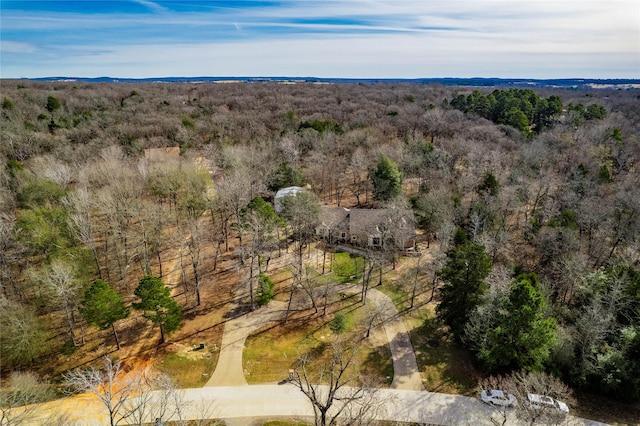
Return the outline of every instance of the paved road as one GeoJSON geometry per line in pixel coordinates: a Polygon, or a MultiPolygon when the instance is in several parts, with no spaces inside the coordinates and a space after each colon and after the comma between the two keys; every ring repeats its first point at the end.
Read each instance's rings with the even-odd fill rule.
{"type": "MultiPolygon", "coordinates": [[[[202,415],[203,407],[215,418],[240,420],[239,424],[248,424],[250,418],[266,418],[283,417],[305,419],[313,419],[313,411],[309,402],[299,389],[290,384],[279,384],[226,387],[212,387],[184,390],[183,399],[187,408],[183,413],[185,419],[199,419],[202,415]]],[[[500,422],[500,416],[498,411],[474,398],[421,391],[390,389],[378,389],[369,400],[370,411],[358,417],[363,420],[371,419],[408,422],[422,424],[453,425],[492,425],[492,418],[500,422]]],[[[575,425],[599,426],[604,424],[573,417],[568,417],[566,424],[575,425]]],[[[515,416],[515,412],[511,411],[508,415],[508,425],[522,424],[515,416]]]]}
{"type": "MultiPolygon", "coordinates": [[[[182,420],[195,420],[205,418],[215,418],[228,420],[228,424],[241,426],[252,425],[252,419],[281,417],[305,419],[313,423],[313,410],[309,402],[299,389],[290,384],[274,385],[225,386],[198,388],[181,390],[180,403],[182,410],[182,420]]],[[[371,409],[365,416],[358,417],[366,421],[372,418],[378,420],[410,422],[419,424],[446,425],[492,425],[492,417],[502,424],[499,412],[475,398],[420,391],[389,389],[378,389],[369,402],[371,409]]],[[[108,418],[105,408],[93,399],[82,396],[74,398],[69,402],[55,401],[44,405],[38,410],[39,418],[27,424],[35,425],[54,424],[62,424],[68,426],[96,426],[108,424],[108,418]],[[66,419],[63,423],[51,422],[57,412],[65,412],[66,419]]],[[[603,423],[573,417],[569,417],[565,424],[575,426],[603,426],[603,423]]],[[[524,424],[515,417],[515,412],[509,412],[507,425],[515,425],[524,424]]],[[[155,419],[149,418],[150,423],[155,419]]]]}
{"type": "MultiPolygon", "coordinates": [[[[370,403],[371,411],[365,416],[379,420],[400,421],[426,424],[485,425],[491,424],[492,409],[476,399],[421,391],[381,389],[375,393],[370,403]]],[[[202,406],[201,401],[212,401],[211,412],[218,418],[276,417],[281,416],[300,418],[313,417],[313,411],[309,402],[296,386],[289,384],[282,385],[255,385],[243,387],[212,387],[204,389],[190,389],[185,391],[184,398],[195,407],[202,406]]],[[[193,414],[197,417],[197,408],[193,414]]]]}

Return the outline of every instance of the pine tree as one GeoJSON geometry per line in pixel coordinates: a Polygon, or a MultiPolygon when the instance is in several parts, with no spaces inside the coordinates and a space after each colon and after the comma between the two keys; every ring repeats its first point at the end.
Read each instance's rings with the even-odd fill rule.
{"type": "Polygon", "coordinates": [[[178,329],[180,325],[182,309],[170,295],[170,289],[164,284],[160,278],[146,274],[139,282],[139,286],[134,290],[134,294],[142,301],[132,304],[135,309],[143,311],[143,316],[152,322],[159,324],[161,335],[161,343],[165,343],[165,333],[169,333],[178,329]]]}
{"type": "Polygon", "coordinates": [[[82,317],[91,325],[96,326],[103,330],[111,327],[115,338],[118,350],[121,346],[115,326],[116,322],[129,316],[130,311],[125,305],[122,296],[112,289],[108,283],[100,279],[96,279],[90,287],[86,289],[82,306],[80,310],[82,317]]]}
{"type": "Polygon", "coordinates": [[[444,267],[438,271],[438,275],[444,282],[441,292],[441,300],[436,310],[438,317],[448,325],[452,334],[459,342],[463,338],[464,328],[471,314],[481,302],[481,298],[487,289],[484,280],[492,268],[492,262],[485,252],[484,246],[474,243],[468,243],[452,250],[448,254],[449,259],[444,267]]]}
{"type": "Polygon", "coordinates": [[[371,170],[370,177],[373,187],[373,196],[376,201],[389,201],[394,199],[402,193],[402,183],[403,177],[396,164],[386,156],[382,156],[375,168],[371,170]]]}

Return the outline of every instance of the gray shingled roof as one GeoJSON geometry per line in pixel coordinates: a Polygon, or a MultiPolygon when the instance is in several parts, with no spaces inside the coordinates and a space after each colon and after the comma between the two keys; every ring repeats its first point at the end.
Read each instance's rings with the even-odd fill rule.
{"type": "Polygon", "coordinates": [[[331,230],[348,231],[351,235],[370,236],[378,235],[382,234],[382,228],[398,227],[406,230],[404,237],[410,238],[415,236],[415,225],[412,217],[394,217],[392,209],[347,209],[340,207],[335,207],[321,206],[320,210],[321,226],[331,230]],[[402,224],[392,222],[393,220],[402,221],[402,224]]]}

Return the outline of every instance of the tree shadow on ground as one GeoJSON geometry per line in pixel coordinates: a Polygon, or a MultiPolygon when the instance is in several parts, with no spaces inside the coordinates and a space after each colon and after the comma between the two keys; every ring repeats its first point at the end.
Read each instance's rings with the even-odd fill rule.
{"type": "Polygon", "coordinates": [[[361,373],[366,376],[373,377],[377,376],[380,378],[379,382],[379,386],[390,386],[394,377],[394,371],[393,360],[389,345],[385,344],[373,348],[361,366],[361,373]]]}
{"type": "Polygon", "coordinates": [[[480,375],[473,365],[471,353],[455,344],[448,333],[447,329],[435,318],[429,318],[419,327],[409,332],[414,348],[419,369],[422,374],[424,386],[428,391],[469,395],[474,395],[480,375]]]}

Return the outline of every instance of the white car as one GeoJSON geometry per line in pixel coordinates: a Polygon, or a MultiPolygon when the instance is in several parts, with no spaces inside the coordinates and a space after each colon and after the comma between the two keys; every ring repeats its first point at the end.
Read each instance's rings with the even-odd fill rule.
{"type": "Polygon", "coordinates": [[[552,398],[548,396],[535,394],[527,394],[527,405],[530,409],[537,410],[548,409],[552,409],[556,410],[559,414],[567,415],[569,412],[568,406],[563,402],[552,398]]]}
{"type": "Polygon", "coordinates": [[[494,405],[505,406],[512,406],[516,404],[516,398],[511,394],[506,393],[501,390],[497,390],[482,390],[480,398],[484,402],[488,404],[494,405]]]}

